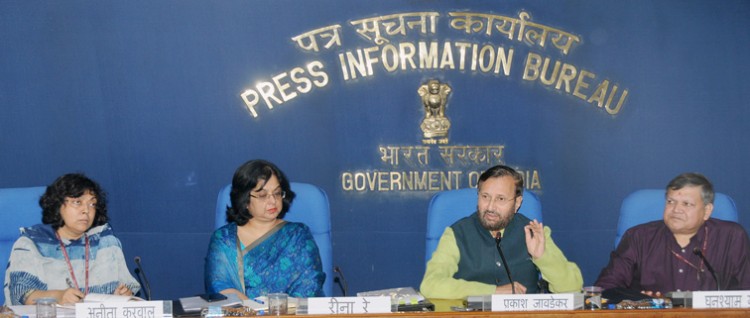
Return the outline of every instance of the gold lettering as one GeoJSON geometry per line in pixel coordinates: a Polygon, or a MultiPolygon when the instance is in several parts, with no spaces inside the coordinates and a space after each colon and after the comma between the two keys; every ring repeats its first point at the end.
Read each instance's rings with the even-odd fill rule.
{"type": "Polygon", "coordinates": [[[262,82],[256,85],[256,89],[259,91],[261,96],[269,109],[273,109],[273,105],[270,100],[272,100],[278,104],[283,102],[274,95],[275,90],[273,84],[268,82],[262,82]]]}
{"type": "MultiPolygon", "coordinates": [[[[517,17],[467,12],[448,12],[450,29],[472,35],[487,37],[491,40],[467,42],[435,41],[425,40],[392,44],[388,37],[406,37],[410,32],[424,35],[436,33],[436,22],[440,14],[436,12],[399,13],[356,20],[349,22],[360,36],[376,46],[337,53],[342,79],[346,81],[375,75],[378,63],[388,72],[399,70],[454,70],[501,74],[510,75],[514,49],[506,49],[492,44],[496,39],[522,42],[540,50],[549,48],[559,50],[564,56],[581,41],[579,37],[571,33],[532,21],[529,12],[521,11],[517,17]]],[[[605,110],[612,115],[619,114],[630,92],[616,85],[611,85],[609,80],[602,80],[591,94],[589,88],[596,84],[590,81],[597,77],[594,73],[529,51],[526,59],[522,78],[526,81],[539,81],[542,85],[567,93],[605,110]]],[[[314,61],[303,67],[294,67],[255,84],[239,94],[252,118],[259,117],[258,105],[262,100],[269,109],[311,92],[315,87],[325,87],[329,82],[329,77],[320,61],[314,61]]],[[[340,25],[335,24],[305,32],[291,38],[296,46],[305,52],[315,52],[341,46],[340,25]]],[[[424,139],[423,145],[448,145],[448,138],[438,140],[424,139]]]]}
{"type": "Polygon", "coordinates": [[[477,44],[472,44],[472,48],[471,65],[471,71],[476,71],[477,65],[478,52],[477,48],[478,48],[477,44]]]}
{"type": "Polygon", "coordinates": [[[510,76],[511,63],[513,56],[514,51],[512,47],[508,51],[507,55],[502,47],[498,47],[497,52],[497,59],[495,62],[495,68],[494,73],[499,74],[500,69],[501,65],[505,76],[510,76]]]}
{"type": "Polygon", "coordinates": [[[406,70],[407,60],[412,69],[417,69],[414,59],[414,57],[416,50],[415,46],[411,43],[406,42],[399,44],[399,53],[401,57],[401,66],[402,70],[406,70]]]}
{"type": "Polygon", "coordinates": [[[308,71],[314,78],[313,83],[317,87],[325,87],[328,83],[328,74],[324,70],[324,64],[319,61],[314,61],[306,65],[308,71]]]}
{"type": "Polygon", "coordinates": [[[353,189],[353,178],[352,174],[348,172],[344,172],[341,179],[342,185],[342,189],[345,191],[352,191],[353,189]]]}
{"type": "Polygon", "coordinates": [[[280,82],[287,77],[287,73],[282,73],[278,75],[273,77],[272,79],[282,98],[284,102],[285,102],[297,96],[297,93],[295,92],[288,93],[287,90],[292,87],[291,86],[290,84],[285,82],[284,83],[280,82]]]}
{"type": "Polygon", "coordinates": [[[595,78],[595,75],[587,71],[582,69],[579,76],[578,77],[575,88],[573,92],[573,95],[583,100],[586,100],[587,96],[581,93],[580,94],[580,89],[587,89],[590,85],[585,81],[587,77],[590,78],[595,78]]]}
{"type": "Polygon", "coordinates": [[[479,53],[479,66],[481,71],[485,72],[489,72],[493,69],[493,65],[495,62],[495,52],[493,47],[489,45],[484,45],[481,49],[479,53]]]}
{"type": "Polygon", "coordinates": [[[392,189],[388,187],[388,178],[385,178],[390,176],[389,174],[381,173],[377,173],[377,181],[378,179],[377,190],[380,191],[388,191],[392,189]]]}
{"type": "Polygon", "coordinates": [[[352,79],[357,78],[357,75],[363,76],[367,76],[367,71],[366,64],[363,58],[362,50],[356,50],[357,57],[355,57],[352,52],[346,52],[346,61],[348,61],[348,69],[352,79]]]}
{"type": "Polygon", "coordinates": [[[429,50],[425,42],[419,42],[419,54],[420,68],[425,69],[438,68],[438,42],[430,42],[429,50]]]}
{"type": "Polygon", "coordinates": [[[341,174],[341,178],[342,190],[346,191],[367,192],[412,191],[442,191],[462,188],[467,186],[463,178],[465,172],[461,171],[372,171],[368,172],[345,172],[341,174]]]}
{"type": "Polygon", "coordinates": [[[254,118],[258,118],[258,114],[255,108],[259,100],[259,98],[258,93],[253,90],[249,90],[249,89],[244,91],[241,95],[241,97],[245,103],[248,110],[254,118]],[[248,99],[248,96],[252,96],[252,99],[248,99]]]}
{"type": "Polygon", "coordinates": [[[427,174],[423,173],[412,172],[412,175],[415,179],[414,183],[415,187],[415,189],[421,189],[423,190],[427,188],[427,174]]]}
{"type": "Polygon", "coordinates": [[[551,75],[549,78],[545,78],[546,73],[547,75],[550,59],[546,58],[543,63],[542,70],[540,76],[540,82],[543,84],[548,85],[552,85],[555,81],[556,77],[557,78],[560,67],[560,63],[559,61],[555,61],[555,65],[551,75]]]}
{"type": "Polygon", "coordinates": [[[526,188],[530,190],[537,189],[541,189],[541,182],[539,176],[539,174],[537,170],[533,170],[531,178],[531,181],[527,184],[526,188]]]}
{"type": "Polygon", "coordinates": [[[354,178],[355,189],[360,192],[365,190],[366,185],[365,183],[366,177],[364,173],[355,173],[354,178]]]}
{"type": "Polygon", "coordinates": [[[605,108],[608,113],[612,115],[618,114],[628,94],[628,90],[626,89],[625,89],[620,97],[620,98],[617,105],[614,109],[610,108],[610,103],[614,95],[617,90],[617,86],[615,85],[606,105],[605,108]]]}
{"type": "Polygon", "coordinates": [[[308,78],[304,76],[299,76],[305,73],[304,69],[300,67],[296,67],[290,71],[290,77],[293,82],[300,85],[296,87],[297,91],[304,93],[308,93],[312,88],[312,82],[308,78]]]}
{"type": "Polygon", "coordinates": [[[462,42],[458,42],[454,44],[459,50],[459,70],[465,70],[466,56],[466,49],[470,47],[471,47],[471,43],[462,42]]]}
{"type": "Polygon", "coordinates": [[[371,53],[379,51],[379,47],[369,47],[371,48],[366,48],[364,49],[366,65],[367,67],[367,75],[372,77],[373,73],[373,69],[372,65],[379,62],[379,60],[377,57],[373,57],[371,53]]]}
{"type": "Polygon", "coordinates": [[[452,52],[451,43],[449,42],[445,42],[443,48],[443,50],[440,64],[440,68],[443,69],[449,68],[450,69],[455,69],[454,60],[452,52]]]}
{"type": "Polygon", "coordinates": [[[577,73],[575,66],[565,63],[564,62],[560,76],[558,79],[557,84],[555,88],[560,91],[563,81],[565,84],[565,92],[570,93],[570,82],[576,77],[577,73]]]}
{"type": "Polygon", "coordinates": [[[316,36],[320,36],[322,38],[331,38],[324,46],[327,50],[329,48],[334,44],[340,46],[341,44],[338,30],[342,27],[337,24],[307,32],[291,38],[291,40],[296,42],[298,46],[304,50],[317,52],[319,49],[317,43],[316,36]],[[305,38],[308,41],[305,44],[305,38]]]}
{"type": "Polygon", "coordinates": [[[481,175],[481,173],[476,171],[470,171],[468,175],[468,183],[470,188],[477,188],[480,175],[481,175]]]}
{"type": "Polygon", "coordinates": [[[383,65],[387,72],[393,72],[397,70],[399,65],[399,56],[397,48],[391,44],[388,44],[382,47],[381,54],[381,60],[383,65]]]}
{"type": "Polygon", "coordinates": [[[347,67],[347,62],[346,64],[345,58],[343,53],[339,53],[341,54],[338,54],[340,67],[344,81],[349,80],[349,75],[347,67]]]}
{"type": "Polygon", "coordinates": [[[367,180],[367,185],[368,185],[367,189],[371,191],[373,191],[375,188],[377,177],[380,174],[374,173],[368,173],[366,174],[367,180]]]}
{"type": "Polygon", "coordinates": [[[542,61],[542,59],[540,55],[530,52],[527,56],[525,68],[524,69],[523,80],[533,81],[539,78],[540,68],[542,61]]]}
{"type": "Polygon", "coordinates": [[[588,103],[597,102],[596,105],[601,108],[604,104],[604,100],[609,86],[609,82],[608,80],[604,80],[599,84],[594,92],[591,96],[587,101],[588,103]]]}
{"type": "Polygon", "coordinates": [[[401,174],[397,172],[393,171],[391,172],[390,173],[390,181],[391,181],[389,186],[391,190],[398,191],[402,190],[401,174]]]}

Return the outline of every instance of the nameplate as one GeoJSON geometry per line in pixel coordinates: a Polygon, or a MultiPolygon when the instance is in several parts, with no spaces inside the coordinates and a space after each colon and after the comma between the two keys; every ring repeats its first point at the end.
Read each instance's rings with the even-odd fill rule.
{"type": "Polygon", "coordinates": [[[750,308],[750,290],[742,290],[740,291],[696,291],[692,293],[692,300],[693,308],[701,309],[714,308],[750,308]]]}
{"type": "Polygon", "coordinates": [[[308,298],[308,314],[354,314],[377,313],[391,313],[391,299],[387,296],[380,296],[378,297],[318,297],[308,298]]]}
{"type": "Polygon", "coordinates": [[[75,317],[78,318],[162,318],[164,315],[164,305],[162,301],[131,301],[129,302],[113,302],[91,303],[76,303],[75,308],[75,317]]]}
{"type": "Polygon", "coordinates": [[[505,295],[493,294],[491,302],[491,311],[533,311],[556,310],[574,310],[574,296],[571,292],[565,294],[517,294],[505,295]]]}

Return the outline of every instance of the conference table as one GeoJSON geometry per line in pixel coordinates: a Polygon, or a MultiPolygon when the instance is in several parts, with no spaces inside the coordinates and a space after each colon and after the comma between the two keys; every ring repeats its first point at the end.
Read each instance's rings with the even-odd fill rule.
{"type": "Polygon", "coordinates": [[[484,312],[480,311],[468,312],[410,312],[383,314],[354,314],[332,315],[304,315],[311,317],[331,317],[386,318],[418,317],[459,318],[470,318],[491,317],[514,318],[528,317],[541,318],[598,318],[602,317],[621,318],[692,318],[705,317],[718,318],[741,317],[746,318],[750,317],[750,309],[696,309],[674,308],[676,309],[632,310],[599,310],[595,311],[587,310],[563,311],[508,312],[484,312]]]}
{"type": "MultiPolygon", "coordinates": [[[[453,300],[429,299],[435,306],[435,311],[417,312],[374,313],[368,314],[342,314],[330,315],[308,314],[298,316],[305,317],[374,318],[426,318],[430,317],[445,318],[472,318],[491,317],[514,318],[528,317],[539,318],[701,318],[705,317],[716,318],[750,318],[750,309],[700,309],[682,308],[662,309],[596,310],[550,311],[528,311],[506,312],[474,311],[452,311],[451,306],[463,306],[463,300],[453,300]]],[[[178,317],[197,317],[193,315],[177,316],[178,317]]],[[[294,315],[286,315],[286,317],[294,317],[294,315]]]]}

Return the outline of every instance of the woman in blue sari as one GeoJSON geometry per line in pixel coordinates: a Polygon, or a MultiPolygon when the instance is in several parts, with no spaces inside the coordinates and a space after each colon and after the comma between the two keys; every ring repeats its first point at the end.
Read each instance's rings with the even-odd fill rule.
{"type": "Polygon", "coordinates": [[[251,160],[239,167],[234,175],[230,195],[232,206],[227,208],[227,220],[228,224],[216,230],[211,237],[205,268],[205,285],[208,293],[236,294],[242,299],[253,298],[271,293],[283,292],[295,297],[308,297],[323,296],[322,287],[325,277],[322,268],[318,248],[308,227],[302,223],[288,222],[282,220],[295,196],[285,175],[272,163],[261,160],[251,160]]]}

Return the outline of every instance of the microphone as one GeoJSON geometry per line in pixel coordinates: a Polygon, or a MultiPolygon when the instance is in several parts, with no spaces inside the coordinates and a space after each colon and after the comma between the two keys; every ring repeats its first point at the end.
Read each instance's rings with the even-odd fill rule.
{"type": "Polygon", "coordinates": [[[721,286],[717,274],[704,255],[699,247],[696,246],[693,250],[694,254],[701,258],[701,259],[705,264],[708,270],[717,283],[717,291],[722,291],[721,286]]]}
{"type": "Polygon", "coordinates": [[[512,294],[515,294],[515,287],[514,282],[511,276],[510,270],[506,261],[506,259],[503,252],[500,244],[501,242],[501,237],[502,235],[500,231],[498,231],[495,237],[496,245],[498,251],[500,255],[502,263],[506,273],[511,285],[512,290],[512,294]]]}
{"type": "Polygon", "coordinates": [[[146,297],[146,300],[152,300],[151,297],[151,292],[150,285],[147,279],[144,271],[141,264],[141,259],[138,255],[134,259],[134,260],[137,266],[135,270],[136,274],[138,275],[139,279],[142,278],[143,290],[146,297]]]}
{"type": "Polygon", "coordinates": [[[338,266],[334,266],[333,271],[339,275],[333,279],[340,285],[341,289],[342,287],[343,296],[346,297],[348,293],[348,286],[343,273],[339,267],[338,266]]]}

